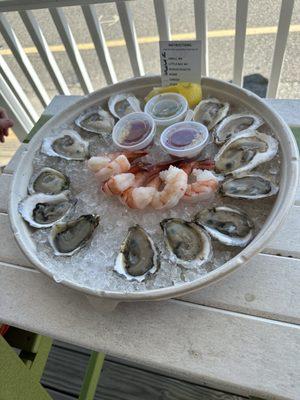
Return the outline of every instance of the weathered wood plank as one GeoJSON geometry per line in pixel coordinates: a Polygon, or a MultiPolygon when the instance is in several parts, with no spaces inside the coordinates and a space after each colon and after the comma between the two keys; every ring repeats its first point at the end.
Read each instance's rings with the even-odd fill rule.
{"type": "Polygon", "coordinates": [[[22,328],[30,330],[81,346],[111,354],[116,357],[142,364],[156,371],[166,372],[172,376],[241,395],[252,395],[271,399],[298,399],[300,395],[300,388],[298,380],[300,373],[299,354],[300,350],[300,326],[264,319],[174,300],[162,302],[128,303],[119,305],[112,313],[98,313],[84,298],[82,294],[53,282],[49,278],[30,269],[14,268],[1,266],[0,314],[3,321],[22,328]]]}
{"type": "Polygon", "coordinates": [[[290,256],[300,258],[300,206],[294,206],[288,214],[284,222],[280,228],[278,232],[270,241],[267,246],[262,252],[277,255],[290,256]]]}
{"type": "MultiPolygon", "coordinates": [[[[211,389],[170,378],[151,372],[106,360],[101,375],[96,394],[94,399],[109,400],[113,399],[132,400],[158,400],[162,398],[177,400],[183,399],[188,400],[240,400],[245,398],[238,396],[224,393],[211,389]]],[[[49,356],[42,380],[43,385],[71,395],[78,395],[82,382],[82,380],[88,359],[88,355],[78,353],[65,349],[53,346],[49,356]]]]}
{"type": "Polygon", "coordinates": [[[5,262],[12,264],[20,265],[28,267],[33,267],[32,263],[26,257],[19,247],[17,243],[11,228],[8,215],[0,213],[0,261],[5,262]]]}
{"type": "Polygon", "coordinates": [[[47,391],[52,398],[54,400],[76,400],[76,397],[64,394],[65,393],[61,393],[58,391],[46,388],[47,391]]]}
{"type": "Polygon", "coordinates": [[[18,148],[15,154],[11,159],[3,171],[8,174],[13,174],[16,169],[19,162],[22,156],[27,150],[28,145],[26,144],[21,144],[18,148]]]}
{"type": "Polygon", "coordinates": [[[7,212],[8,210],[8,200],[9,196],[8,196],[10,189],[10,188],[12,181],[12,175],[5,174],[1,174],[0,177],[0,213],[7,212]]]}
{"type": "Polygon", "coordinates": [[[300,301],[299,285],[300,279],[300,261],[295,259],[265,255],[260,254],[254,258],[244,266],[220,281],[214,284],[195,292],[182,297],[183,300],[198,304],[259,316],[282,321],[296,323],[300,324],[300,311],[299,307],[300,301]]]}
{"type": "Polygon", "coordinates": [[[283,118],[287,125],[292,126],[300,126],[300,100],[292,99],[264,99],[265,102],[270,106],[283,118]]]}

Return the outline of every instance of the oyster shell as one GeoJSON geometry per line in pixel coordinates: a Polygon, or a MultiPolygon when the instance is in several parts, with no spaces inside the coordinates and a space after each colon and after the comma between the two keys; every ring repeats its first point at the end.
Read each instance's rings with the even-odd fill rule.
{"type": "Polygon", "coordinates": [[[64,159],[68,160],[84,160],[89,157],[88,146],[89,148],[89,143],[82,139],[80,135],[74,130],[69,130],[65,129],[58,136],[50,137],[45,138],[42,143],[41,152],[49,156],[65,158],[64,159]]]}
{"type": "Polygon", "coordinates": [[[226,175],[229,174],[236,176],[249,171],[259,165],[272,159],[276,154],[278,150],[278,141],[271,136],[261,132],[255,131],[248,131],[235,136],[223,145],[215,157],[215,166],[217,171],[226,175]]]}
{"type": "Polygon", "coordinates": [[[131,93],[119,93],[121,94],[116,94],[110,97],[108,103],[109,110],[113,116],[119,119],[128,114],[133,112],[137,112],[141,111],[140,101],[131,93]]]}
{"type": "Polygon", "coordinates": [[[240,198],[252,200],[258,199],[275,195],[278,191],[279,188],[265,176],[256,172],[251,174],[245,175],[238,177],[234,178],[230,178],[224,181],[221,187],[221,192],[226,196],[234,198],[240,198]]]}
{"type": "Polygon", "coordinates": [[[240,133],[244,132],[248,130],[254,130],[261,126],[264,122],[262,118],[256,115],[250,114],[233,114],[224,119],[216,128],[214,133],[215,139],[216,144],[222,144],[233,137],[240,133]]]}
{"type": "Polygon", "coordinates": [[[159,269],[160,264],[158,252],[154,243],[145,230],[140,225],[134,225],[128,229],[128,232],[123,242],[122,241],[120,252],[117,257],[114,268],[114,271],[123,276],[130,281],[137,280],[135,281],[142,282],[148,275],[153,274],[159,269]]]}
{"type": "Polygon", "coordinates": [[[50,194],[52,195],[61,193],[63,191],[69,189],[70,181],[68,177],[67,177],[59,171],[48,167],[41,169],[37,174],[35,174],[32,176],[29,183],[28,190],[29,194],[39,193],[50,194]]]}
{"type": "Polygon", "coordinates": [[[46,228],[50,227],[63,218],[67,215],[76,204],[76,200],[71,198],[69,191],[65,191],[61,193],[54,195],[48,195],[41,193],[34,194],[27,197],[19,203],[18,207],[18,211],[27,222],[32,226],[36,228],[46,228]]]}
{"type": "Polygon", "coordinates": [[[64,222],[64,221],[59,222],[54,224],[50,232],[49,238],[49,242],[54,251],[54,255],[65,256],[71,256],[85,246],[92,236],[95,230],[99,223],[100,217],[96,215],[90,214],[88,215],[83,215],[78,218],[74,220],[64,222]]]}
{"type": "Polygon", "coordinates": [[[203,100],[195,107],[194,111],[193,120],[199,122],[203,124],[210,130],[216,125],[224,118],[225,118],[229,110],[229,103],[226,102],[222,103],[218,99],[214,98],[209,98],[211,99],[203,100]]]}
{"type": "Polygon", "coordinates": [[[202,210],[195,215],[194,219],[195,223],[203,227],[209,234],[222,243],[229,246],[237,246],[244,247],[250,242],[253,237],[254,233],[253,229],[254,225],[250,218],[241,209],[225,206],[218,206],[216,207],[202,210]]]}
{"type": "Polygon", "coordinates": [[[83,129],[88,132],[95,133],[101,135],[106,135],[111,133],[113,129],[115,121],[111,114],[100,107],[95,110],[90,110],[92,111],[82,113],[79,117],[75,119],[75,123],[78,127],[83,129]]]}
{"type": "Polygon", "coordinates": [[[164,237],[167,247],[177,263],[187,268],[192,268],[199,267],[210,260],[212,257],[212,250],[210,237],[206,232],[193,222],[189,222],[176,218],[164,219],[160,224],[164,234],[164,237]]]}

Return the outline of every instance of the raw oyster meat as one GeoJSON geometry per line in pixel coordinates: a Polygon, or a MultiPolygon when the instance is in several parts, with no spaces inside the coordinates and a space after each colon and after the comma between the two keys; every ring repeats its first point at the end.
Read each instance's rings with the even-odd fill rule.
{"type": "Polygon", "coordinates": [[[85,246],[92,236],[95,230],[99,223],[100,217],[96,215],[91,214],[87,215],[83,215],[78,218],[74,220],[66,221],[62,221],[54,224],[51,230],[49,237],[49,242],[54,251],[54,255],[65,256],[71,256],[85,246]]]}
{"type": "Polygon", "coordinates": [[[240,133],[244,132],[248,130],[254,130],[261,126],[264,122],[262,118],[256,115],[250,114],[233,114],[224,119],[216,128],[214,133],[216,144],[222,144],[233,137],[240,133]]]}
{"type": "Polygon", "coordinates": [[[237,246],[244,247],[252,240],[254,233],[254,224],[245,212],[235,207],[236,208],[225,206],[218,206],[216,207],[202,210],[195,215],[194,219],[195,223],[201,226],[213,237],[222,243],[229,246],[237,246]]]}
{"type": "Polygon", "coordinates": [[[106,135],[111,133],[113,129],[115,123],[114,119],[109,112],[105,111],[100,106],[98,109],[82,113],[79,117],[75,119],[75,123],[78,127],[83,129],[88,132],[95,133],[101,135],[106,135]]]}
{"type": "Polygon", "coordinates": [[[163,231],[166,244],[172,256],[177,263],[187,268],[194,268],[199,267],[209,261],[212,257],[212,250],[210,237],[206,232],[193,222],[189,222],[176,218],[164,219],[160,224],[163,231]]]}
{"type": "Polygon", "coordinates": [[[128,114],[134,112],[140,112],[141,110],[140,101],[136,98],[134,94],[128,93],[119,93],[121,94],[116,94],[110,97],[108,103],[109,110],[113,116],[119,119],[128,114]]]}
{"type": "Polygon", "coordinates": [[[131,281],[135,280],[141,283],[148,275],[153,274],[158,270],[160,265],[159,254],[153,241],[144,229],[138,225],[134,225],[128,229],[128,232],[121,246],[120,252],[117,257],[114,268],[117,273],[123,276],[128,280],[131,281]]]}
{"type": "Polygon", "coordinates": [[[27,222],[32,226],[36,228],[46,228],[51,227],[55,223],[60,220],[64,218],[72,209],[76,205],[76,200],[72,199],[69,191],[65,191],[61,193],[54,195],[48,195],[41,193],[34,194],[26,198],[19,203],[18,207],[18,211],[27,222]]]}
{"type": "Polygon", "coordinates": [[[223,145],[215,157],[215,166],[217,171],[226,175],[229,174],[236,176],[249,171],[261,164],[272,159],[276,154],[278,150],[278,141],[271,136],[261,132],[255,131],[247,131],[231,139],[223,145]]]}
{"type": "Polygon", "coordinates": [[[53,194],[58,194],[65,190],[69,189],[70,183],[70,179],[60,172],[52,168],[48,167],[44,168],[36,174],[34,174],[30,180],[29,184],[28,189],[29,194],[39,193],[50,194],[55,195],[53,194]]]}
{"type": "Polygon", "coordinates": [[[215,98],[211,98],[206,100],[202,100],[196,107],[194,110],[193,120],[199,122],[203,124],[210,130],[216,125],[224,118],[225,118],[229,110],[229,103],[225,102],[223,103],[215,98]]]}
{"type": "Polygon", "coordinates": [[[226,196],[234,198],[241,198],[245,199],[254,200],[275,195],[278,191],[279,188],[265,176],[262,174],[257,173],[249,174],[234,178],[229,178],[223,182],[221,188],[221,192],[226,196]]]}
{"type": "Polygon", "coordinates": [[[69,129],[65,129],[57,136],[52,137],[48,137],[44,139],[42,145],[41,152],[49,156],[65,158],[64,159],[68,160],[84,160],[89,157],[89,150],[88,152],[89,143],[82,139],[80,135],[76,131],[69,129]]]}

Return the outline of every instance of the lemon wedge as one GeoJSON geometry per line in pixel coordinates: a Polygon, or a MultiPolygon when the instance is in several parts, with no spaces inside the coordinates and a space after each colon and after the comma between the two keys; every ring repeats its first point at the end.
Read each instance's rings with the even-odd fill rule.
{"type": "Polygon", "coordinates": [[[188,102],[190,108],[194,108],[202,99],[202,92],[201,85],[199,84],[187,82],[179,82],[178,84],[164,87],[159,87],[152,89],[145,99],[146,102],[156,95],[158,94],[171,92],[180,94],[185,97],[188,102]]]}

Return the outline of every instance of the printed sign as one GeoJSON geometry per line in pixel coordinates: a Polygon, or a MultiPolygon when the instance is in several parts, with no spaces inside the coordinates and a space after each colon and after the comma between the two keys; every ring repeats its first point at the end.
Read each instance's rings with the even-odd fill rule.
{"type": "Polygon", "coordinates": [[[201,79],[201,40],[194,40],[190,41],[160,41],[160,53],[161,65],[162,85],[165,86],[176,84],[181,81],[188,82],[200,83],[201,79]]]}

